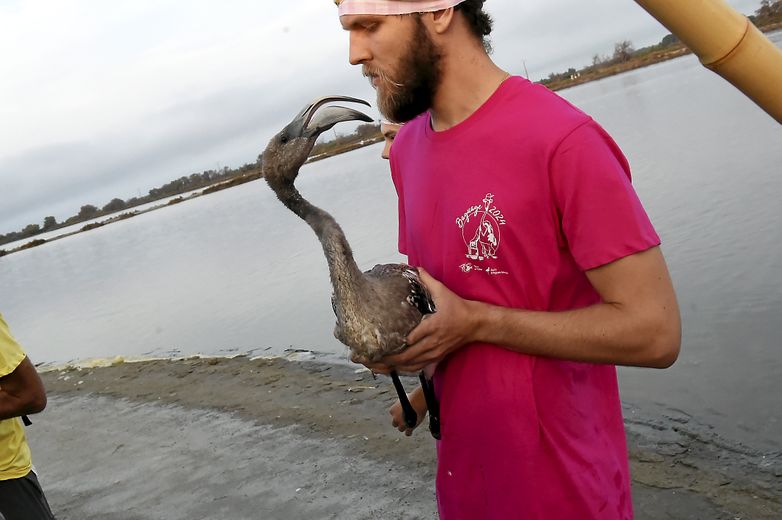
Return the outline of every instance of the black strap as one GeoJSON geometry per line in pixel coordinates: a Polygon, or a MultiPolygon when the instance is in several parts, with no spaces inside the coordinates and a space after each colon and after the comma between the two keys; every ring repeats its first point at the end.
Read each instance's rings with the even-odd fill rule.
{"type": "Polygon", "coordinates": [[[408,428],[413,429],[416,427],[418,421],[417,414],[411,404],[400,380],[398,374],[394,369],[390,373],[391,378],[398,395],[403,412],[404,421],[408,428]]]}
{"type": "Polygon", "coordinates": [[[419,378],[426,402],[429,413],[429,429],[431,434],[434,439],[439,440],[441,439],[441,433],[440,418],[439,403],[436,398],[433,381],[426,377],[424,371],[419,372],[419,378]]]}
{"type": "Polygon", "coordinates": [[[28,417],[29,416],[23,415],[22,418],[23,424],[26,426],[31,426],[32,424],[32,423],[28,417]]]}

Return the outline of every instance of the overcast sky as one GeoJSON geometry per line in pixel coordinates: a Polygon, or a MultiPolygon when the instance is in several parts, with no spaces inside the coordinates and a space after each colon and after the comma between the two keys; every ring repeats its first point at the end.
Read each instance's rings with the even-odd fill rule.
{"type": "MultiPolygon", "coordinates": [[[[308,101],[323,94],[348,94],[374,101],[374,93],[358,69],[347,64],[348,36],[340,28],[332,0],[225,0],[0,0],[0,233],[18,230],[51,214],[60,220],[76,214],[82,204],[104,205],[113,197],[128,199],[186,174],[253,162],[271,136],[308,101]]],[[[495,19],[494,61],[516,74],[525,74],[524,64],[533,81],[554,72],[589,64],[594,53],[611,55],[614,43],[629,38],[637,48],[657,42],[668,32],[632,0],[488,0],[485,7],[495,19]]],[[[754,12],[761,0],[729,0],[730,4],[747,14],[754,12]]]]}

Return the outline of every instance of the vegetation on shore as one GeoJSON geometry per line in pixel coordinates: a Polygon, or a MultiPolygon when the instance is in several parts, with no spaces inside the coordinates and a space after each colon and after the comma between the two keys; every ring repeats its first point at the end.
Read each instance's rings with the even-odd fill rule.
{"type": "MultiPolygon", "coordinates": [[[[19,231],[0,235],[0,246],[87,221],[110,215],[142,205],[201,189],[201,194],[208,194],[258,179],[262,176],[261,172],[262,160],[260,154],[254,163],[249,163],[234,169],[226,167],[219,170],[208,170],[179,178],[164,185],[150,190],[146,196],[131,198],[127,200],[115,198],[101,207],[89,204],[82,206],[79,213],[61,222],[57,222],[54,216],[44,217],[43,225],[29,224],[19,231]]],[[[358,126],[353,133],[342,135],[335,135],[334,139],[316,144],[311,155],[309,162],[320,160],[378,142],[382,140],[379,124],[364,124],[358,126]]],[[[135,216],[138,212],[126,212],[117,217],[110,218],[106,221],[92,223],[84,226],[78,231],[87,231],[104,225],[109,222],[135,216]]],[[[36,239],[10,251],[0,249],[0,257],[14,251],[26,249],[43,244],[46,240],[36,239]]],[[[168,201],[167,206],[184,201],[184,197],[180,196],[168,201]]]]}
{"type": "MultiPolygon", "coordinates": [[[[259,179],[261,175],[262,159],[260,154],[254,163],[248,163],[240,167],[206,171],[181,177],[160,187],[149,190],[147,195],[123,200],[116,197],[101,207],[88,204],[81,207],[79,213],[59,223],[53,215],[45,217],[42,224],[29,224],[19,231],[0,234],[0,246],[104,216],[109,216],[135,207],[197,190],[203,190],[193,196],[211,193],[259,179]]],[[[560,73],[553,73],[538,82],[553,90],[560,90],[689,54],[691,51],[672,34],[668,34],[657,44],[636,50],[629,39],[616,43],[612,56],[594,55],[591,65],[578,69],[572,68],[560,73]]],[[[382,141],[379,124],[360,124],[352,133],[345,135],[336,135],[334,139],[316,144],[312,152],[309,163],[382,141]]],[[[761,0],[761,5],[749,19],[760,29],[765,32],[782,29],[782,0],[761,0]]],[[[85,231],[103,226],[107,223],[137,215],[141,211],[130,211],[111,217],[104,221],[88,224],[77,231],[85,231]]],[[[43,239],[36,239],[10,251],[0,248],[0,257],[45,243],[43,239]]],[[[168,201],[169,205],[183,201],[182,196],[168,201]]]]}
{"type": "MultiPolygon", "coordinates": [[[[26,225],[21,231],[0,234],[0,246],[28,238],[90,220],[106,216],[106,220],[93,222],[56,238],[101,227],[109,223],[130,218],[143,212],[141,211],[123,211],[173,196],[177,196],[163,205],[173,205],[184,201],[182,194],[202,189],[186,198],[213,193],[261,178],[262,157],[259,155],[254,163],[249,163],[236,169],[224,168],[218,171],[210,170],[182,177],[157,188],[150,189],[148,195],[124,200],[115,198],[101,208],[89,204],[81,207],[79,213],[61,222],[57,222],[54,216],[46,216],[42,226],[35,224],[26,225]]],[[[361,124],[351,133],[343,135],[336,134],[333,140],[316,143],[308,162],[317,161],[382,141],[379,123],[361,124]]],[[[0,257],[44,244],[48,241],[38,238],[10,250],[0,248],[0,257]]]]}
{"type": "MultiPolygon", "coordinates": [[[[692,53],[674,34],[668,34],[659,43],[646,47],[635,49],[631,41],[627,40],[616,42],[612,56],[602,56],[598,54],[593,56],[591,65],[579,69],[570,68],[566,71],[558,73],[552,73],[546,78],[538,82],[553,90],[560,90],[672,59],[692,53]]],[[[762,0],[759,8],[749,18],[761,31],[768,32],[782,28],[782,0],[762,0]]]]}
{"type": "Polygon", "coordinates": [[[83,205],[77,214],[59,223],[54,216],[48,216],[44,218],[43,225],[31,224],[16,232],[10,232],[4,235],[0,234],[0,245],[9,243],[33,237],[42,233],[52,231],[97,218],[109,215],[172,196],[184,193],[209,186],[221,181],[238,176],[259,168],[258,164],[247,164],[235,169],[225,168],[218,170],[208,170],[179,178],[160,187],[151,189],[146,196],[135,197],[125,200],[118,198],[113,199],[101,207],[90,204],[83,205]]]}

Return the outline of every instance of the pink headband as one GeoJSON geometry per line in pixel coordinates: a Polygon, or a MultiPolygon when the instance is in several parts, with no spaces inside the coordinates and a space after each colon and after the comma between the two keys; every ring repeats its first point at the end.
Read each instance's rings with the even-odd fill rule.
{"type": "Polygon", "coordinates": [[[465,0],[340,0],[334,0],[339,7],[339,16],[350,15],[397,15],[424,12],[433,12],[453,7],[463,2],[465,0]]]}

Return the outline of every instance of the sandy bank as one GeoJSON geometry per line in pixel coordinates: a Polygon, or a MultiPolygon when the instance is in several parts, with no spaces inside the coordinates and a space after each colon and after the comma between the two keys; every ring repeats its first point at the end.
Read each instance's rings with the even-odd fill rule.
{"type": "MultiPolygon", "coordinates": [[[[435,455],[433,442],[424,429],[407,439],[390,427],[386,410],[395,397],[389,380],[345,366],[306,362],[237,359],[130,362],[115,367],[51,372],[44,376],[51,404],[28,431],[44,487],[60,520],[79,519],[318,518],[436,518],[434,491],[435,455]]],[[[637,519],[777,519],[782,517],[782,475],[774,467],[756,468],[752,457],[687,434],[687,430],[633,417],[628,423],[637,519]]]]}

